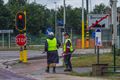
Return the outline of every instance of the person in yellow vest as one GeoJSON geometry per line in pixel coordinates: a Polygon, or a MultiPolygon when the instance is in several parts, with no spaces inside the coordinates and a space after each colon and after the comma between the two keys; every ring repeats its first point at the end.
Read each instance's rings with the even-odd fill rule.
{"type": "Polygon", "coordinates": [[[72,46],[72,42],[68,33],[66,33],[64,34],[65,40],[63,47],[63,49],[64,53],[63,51],[64,59],[65,67],[66,67],[64,71],[72,71],[71,57],[72,52],[74,51],[72,46]]]}
{"type": "Polygon", "coordinates": [[[60,42],[54,37],[54,33],[52,32],[51,31],[48,35],[48,37],[45,43],[45,52],[47,52],[47,67],[46,72],[49,73],[49,69],[52,63],[53,70],[53,73],[56,73],[56,63],[59,63],[59,58],[57,49],[60,47],[60,42]]]}

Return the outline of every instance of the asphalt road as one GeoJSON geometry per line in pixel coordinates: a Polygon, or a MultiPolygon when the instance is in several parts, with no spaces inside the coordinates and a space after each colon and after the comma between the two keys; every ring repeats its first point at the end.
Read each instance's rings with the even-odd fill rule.
{"type": "MultiPolygon", "coordinates": [[[[19,51],[0,51],[0,60],[4,60],[17,59],[19,58],[19,51]]],[[[45,55],[46,54],[42,54],[42,51],[35,51],[29,50],[28,53],[28,57],[33,57],[45,55]]]]}
{"type": "Polygon", "coordinates": [[[26,77],[19,75],[16,74],[12,72],[8,71],[4,69],[0,69],[0,80],[37,80],[35,79],[34,79],[26,77]]]}
{"type": "MultiPolygon", "coordinates": [[[[0,60],[6,60],[19,58],[19,51],[0,51],[0,60]]],[[[73,54],[94,54],[95,50],[93,49],[79,49],[75,50],[73,54]]],[[[28,57],[35,57],[39,56],[43,56],[46,55],[41,53],[44,51],[37,51],[33,50],[35,51],[31,50],[28,50],[28,57]]],[[[100,49],[100,54],[110,52],[112,51],[109,49],[100,49]]],[[[60,53],[62,53],[61,51],[60,53]]]]}

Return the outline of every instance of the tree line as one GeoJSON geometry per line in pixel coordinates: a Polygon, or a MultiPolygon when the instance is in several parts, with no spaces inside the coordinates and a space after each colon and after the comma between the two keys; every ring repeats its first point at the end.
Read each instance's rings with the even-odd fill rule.
{"type": "MultiPolygon", "coordinates": [[[[41,32],[43,32],[44,33],[46,28],[49,26],[52,26],[54,30],[55,22],[55,10],[53,9],[49,9],[45,6],[41,4],[33,3],[35,2],[31,3],[27,3],[27,0],[9,0],[5,5],[3,1],[4,0],[0,0],[0,30],[3,29],[14,29],[15,31],[15,16],[18,11],[22,11],[26,10],[27,14],[27,32],[32,35],[36,35],[40,33],[41,32]]],[[[69,4],[66,8],[66,28],[71,28],[75,30],[76,32],[74,33],[80,33],[81,35],[81,24],[82,14],[82,10],[81,6],[80,8],[74,8],[71,6],[69,4]]],[[[95,6],[92,12],[89,13],[108,13],[110,9],[111,8],[103,4],[99,4],[101,5],[95,5],[95,6]]],[[[57,20],[63,20],[63,6],[62,6],[58,8],[56,12],[57,14],[57,20]]],[[[86,9],[84,9],[85,11],[85,19],[87,15],[86,9]]]]}

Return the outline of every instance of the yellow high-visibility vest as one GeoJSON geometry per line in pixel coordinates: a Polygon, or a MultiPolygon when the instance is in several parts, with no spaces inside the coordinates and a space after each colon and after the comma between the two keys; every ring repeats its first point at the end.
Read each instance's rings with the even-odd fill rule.
{"type": "Polygon", "coordinates": [[[55,37],[53,40],[47,39],[48,47],[48,51],[52,51],[57,50],[57,39],[55,37]]]}
{"type": "Polygon", "coordinates": [[[65,53],[66,49],[66,44],[69,40],[71,44],[70,49],[71,53],[73,50],[73,48],[71,39],[66,39],[64,45],[64,49],[63,49],[65,53]]]}

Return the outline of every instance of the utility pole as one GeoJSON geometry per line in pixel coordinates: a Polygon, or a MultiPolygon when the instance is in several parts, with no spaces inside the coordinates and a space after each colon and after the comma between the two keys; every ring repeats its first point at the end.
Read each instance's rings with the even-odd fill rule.
{"type": "Polygon", "coordinates": [[[62,33],[62,43],[64,43],[65,39],[64,38],[64,34],[66,30],[66,4],[65,0],[63,0],[64,10],[63,15],[64,13],[64,17],[63,28],[64,31],[62,33]]]}
{"type": "Polygon", "coordinates": [[[116,54],[117,40],[117,0],[110,0],[112,11],[112,20],[113,34],[113,41],[112,42],[113,48],[114,52],[113,50],[114,60],[114,73],[116,70],[115,66],[116,68],[116,54]]]}
{"type": "Polygon", "coordinates": [[[56,6],[56,2],[54,2],[55,6],[55,37],[57,37],[57,20],[56,22],[57,18],[57,13],[56,6]]]}
{"type": "Polygon", "coordinates": [[[86,0],[86,5],[87,13],[89,13],[89,0],[86,0]]]}
{"type": "Polygon", "coordinates": [[[85,46],[84,47],[85,42],[84,35],[85,37],[84,30],[84,0],[82,0],[82,46],[83,50],[85,46]]]}
{"type": "MultiPolygon", "coordinates": [[[[89,38],[89,34],[88,23],[88,19],[86,15],[86,48],[89,48],[89,40],[90,42],[89,38]]],[[[86,4],[87,16],[89,12],[89,2],[90,1],[86,0],[86,4]]]]}
{"type": "Polygon", "coordinates": [[[64,31],[65,33],[66,21],[66,4],[65,0],[63,1],[64,5],[64,31]]]}

